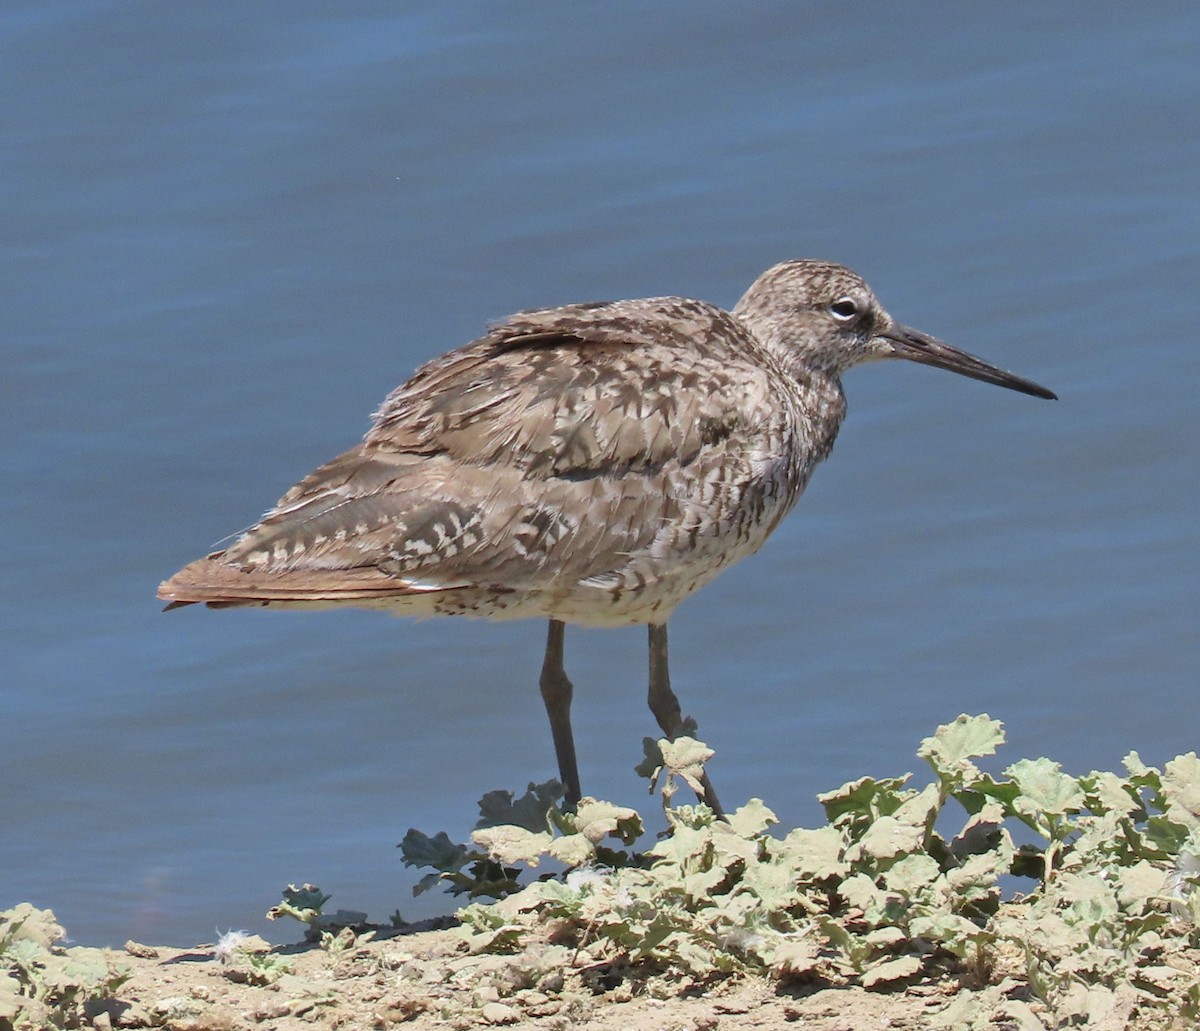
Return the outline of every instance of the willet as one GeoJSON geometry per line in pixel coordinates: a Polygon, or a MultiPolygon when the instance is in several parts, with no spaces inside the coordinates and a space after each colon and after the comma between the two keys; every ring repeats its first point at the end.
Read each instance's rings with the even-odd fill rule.
{"type": "MultiPolygon", "coordinates": [[[[686,727],[668,674],[667,619],[677,605],[737,560],[757,551],[798,499],[816,465],[828,456],[846,411],[840,375],[855,364],[892,357],[912,360],[1046,399],[1054,393],[893,320],[858,274],[835,263],[796,259],[763,272],[730,313],[703,301],[672,297],[580,304],[514,314],[472,343],[432,360],[386,398],[362,442],[309,474],[230,547],[187,565],[158,589],[172,605],[381,608],[397,614],[549,619],[549,630],[540,683],[568,804],[582,797],[570,719],[572,687],[563,665],[564,624],[649,626],[649,706],[663,732],[673,739],[686,727]]],[[[720,804],[707,781],[703,797],[720,813],[720,804]]]]}

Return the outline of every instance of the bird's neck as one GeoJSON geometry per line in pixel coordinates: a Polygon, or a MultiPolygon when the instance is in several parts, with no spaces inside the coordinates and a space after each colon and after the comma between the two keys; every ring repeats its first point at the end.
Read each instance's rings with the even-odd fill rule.
{"type": "Polygon", "coordinates": [[[775,370],[777,387],[791,400],[786,406],[798,423],[796,429],[808,442],[805,460],[809,472],[829,455],[846,411],[846,402],[840,378],[842,370],[836,363],[836,355],[819,349],[797,346],[794,333],[787,333],[788,326],[775,317],[758,317],[752,307],[747,309],[747,299],[743,298],[733,312],[766,358],[764,363],[775,370]]]}

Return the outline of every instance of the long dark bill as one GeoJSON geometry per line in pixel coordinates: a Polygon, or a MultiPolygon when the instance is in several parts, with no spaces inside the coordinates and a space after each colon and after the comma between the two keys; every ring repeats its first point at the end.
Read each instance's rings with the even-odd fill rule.
{"type": "Polygon", "coordinates": [[[994,366],[974,356],[955,348],[936,338],[905,326],[896,325],[881,335],[893,345],[895,356],[916,362],[933,366],[1040,398],[1057,399],[1057,395],[1040,385],[994,366]]]}

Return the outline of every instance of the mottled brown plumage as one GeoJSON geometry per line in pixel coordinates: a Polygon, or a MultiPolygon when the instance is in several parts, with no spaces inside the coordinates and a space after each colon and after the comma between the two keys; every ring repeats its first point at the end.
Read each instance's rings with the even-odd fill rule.
{"type": "Polygon", "coordinates": [[[846,410],[839,375],[857,362],[893,357],[913,359],[1046,398],[1051,392],[893,322],[855,272],[826,262],[792,260],[761,275],[730,314],[703,301],[672,297],[576,305],[515,314],[472,343],[428,363],[385,400],[363,442],[312,472],[230,547],[191,564],[160,586],[159,596],[175,604],[378,607],[411,615],[463,614],[493,618],[546,617],[551,621],[542,686],[569,801],[580,796],[569,722],[570,684],[562,668],[562,623],[651,626],[651,706],[666,734],[678,734],[683,722],[667,676],[665,621],[679,603],[733,562],[757,550],[795,502],[816,465],[828,455],[846,410]]]}

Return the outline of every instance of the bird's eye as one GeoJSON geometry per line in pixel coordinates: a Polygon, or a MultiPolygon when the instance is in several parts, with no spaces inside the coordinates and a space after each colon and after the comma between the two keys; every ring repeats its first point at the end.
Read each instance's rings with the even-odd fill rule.
{"type": "Polygon", "coordinates": [[[853,319],[859,314],[859,307],[856,301],[852,298],[847,296],[838,299],[830,303],[829,308],[832,314],[839,320],[846,321],[853,319]]]}

